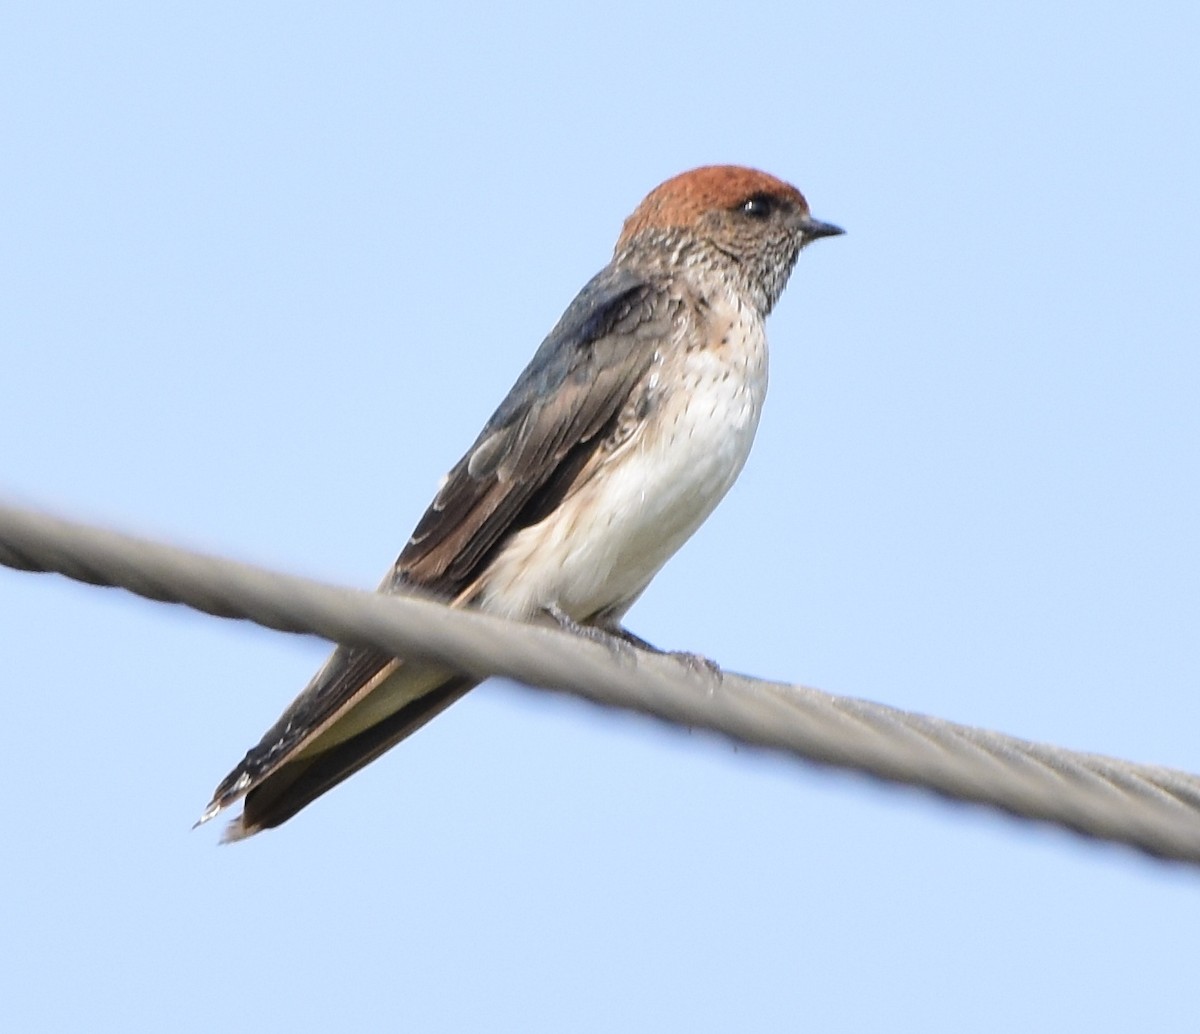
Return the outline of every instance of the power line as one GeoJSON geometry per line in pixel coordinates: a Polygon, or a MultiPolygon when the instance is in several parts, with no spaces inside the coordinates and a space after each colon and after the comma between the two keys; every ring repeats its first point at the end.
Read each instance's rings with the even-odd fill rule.
{"type": "Polygon", "coordinates": [[[511,622],[482,613],[453,610],[433,601],[340,588],[17,508],[0,506],[0,564],[25,571],[56,572],[90,584],[123,588],[150,599],[182,604],[215,616],[246,619],[280,631],[315,634],[337,642],[375,646],[398,655],[432,659],[481,678],[497,674],[539,687],[568,692],[604,705],[645,713],[678,725],[706,729],[744,744],[784,752],[806,761],[845,768],[1068,828],[1086,836],[1127,844],[1155,856],[1200,864],[1200,778],[1180,771],[1067,750],[812,689],[693,668],[673,657],[608,647],[555,629],[511,622]]]}

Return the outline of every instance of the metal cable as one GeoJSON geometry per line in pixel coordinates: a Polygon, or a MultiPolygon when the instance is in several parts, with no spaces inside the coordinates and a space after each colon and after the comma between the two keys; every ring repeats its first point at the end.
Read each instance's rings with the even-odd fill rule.
{"type": "Polygon", "coordinates": [[[803,687],[696,669],[672,657],[604,645],[554,629],[510,622],[481,613],[452,610],[432,601],[339,588],[16,508],[0,506],[0,563],[21,570],[58,573],[96,585],[120,587],[150,599],[183,604],[215,616],[247,619],[276,630],[320,635],[336,642],[372,645],[398,655],[433,659],[481,678],[496,674],[535,686],[569,692],[601,704],[640,712],[683,726],[706,729],[745,744],[782,751],[806,761],[860,771],[885,780],[922,787],[949,798],[988,805],[1019,817],[1049,822],[1095,838],[1125,843],[1155,856],[1200,864],[1200,778],[1183,772],[1071,751],[803,687]]]}

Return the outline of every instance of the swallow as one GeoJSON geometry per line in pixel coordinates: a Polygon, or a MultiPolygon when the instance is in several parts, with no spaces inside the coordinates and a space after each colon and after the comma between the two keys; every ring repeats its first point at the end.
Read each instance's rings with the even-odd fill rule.
{"type": "MultiPolygon", "coordinates": [[[[814,218],[798,189],[761,171],[735,166],[709,166],[681,174],[656,187],[625,222],[612,259],[575,297],[464,456],[452,468],[378,591],[419,594],[518,620],[553,620],[563,627],[641,642],[620,621],[657,572],[702,523],[733,484],[749,454],[767,389],[767,347],[764,322],[779,298],[802,249],[814,240],[844,232],[814,218]]],[[[477,680],[434,663],[404,659],[373,648],[339,646],[273,726],[218,786],[201,824],[241,799],[242,810],[224,837],[235,841],[279,825],[428,722],[470,690],[477,680]]]]}

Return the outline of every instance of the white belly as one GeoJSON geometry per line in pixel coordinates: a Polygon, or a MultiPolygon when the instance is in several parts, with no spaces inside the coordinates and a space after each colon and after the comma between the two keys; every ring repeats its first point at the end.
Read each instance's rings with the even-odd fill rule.
{"type": "Polygon", "coordinates": [[[728,331],[719,345],[669,357],[652,369],[659,391],[644,424],[545,520],[518,533],[491,565],[480,601],[485,610],[523,619],[552,604],[582,622],[605,610],[618,618],[677,549],[695,532],[732,485],[747,459],[758,424],[767,384],[766,344],[761,325],[739,313],[727,322],[728,331]]]}

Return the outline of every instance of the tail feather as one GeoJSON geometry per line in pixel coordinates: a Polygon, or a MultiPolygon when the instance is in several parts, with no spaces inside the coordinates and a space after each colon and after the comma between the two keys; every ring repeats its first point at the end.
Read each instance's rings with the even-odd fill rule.
{"type": "Polygon", "coordinates": [[[464,695],[478,681],[468,676],[452,676],[376,723],[320,752],[302,754],[280,766],[250,790],[245,797],[242,813],[229,824],[222,837],[223,843],[240,840],[283,823],[309,804],[414,732],[464,695]]]}

